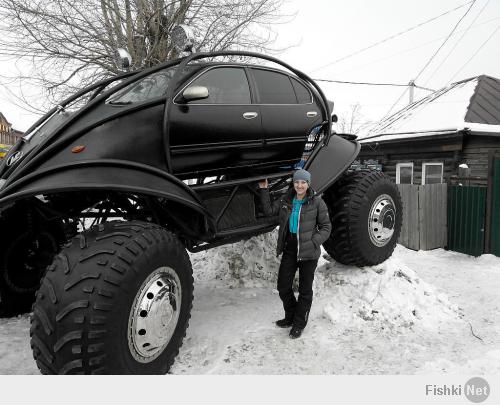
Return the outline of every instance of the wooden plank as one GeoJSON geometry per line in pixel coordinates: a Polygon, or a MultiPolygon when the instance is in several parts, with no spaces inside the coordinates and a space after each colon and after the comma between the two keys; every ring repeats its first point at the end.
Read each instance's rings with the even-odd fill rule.
{"type": "Polygon", "coordinates": [[[400,236],[398,242],[404,246],[415,250],[419,250],[418,235],[418,214],[416,198],[418,197],[417,186],[406,184],[397,185],[401,195],[403,207],[403,221],[400,236]]]}
{"type": "Polygon", "coordinates": [[[447,184],[432,184],[420,186],[417,199],[418,201],[418,212],[419,248],[423,250],[428,250],[446,246],[447,236],[447,207],[446,203],[447,193],[447,184]]]}
{"type": "Polygon", "coordinates": [[[419,236],[419,248],[423,250],[427,250],[426,231],[427,229],[425,221],[426,217],[425,213],[426,197],[428,187],[422,186],[418,186],[418,213],[419,233],[418,238],[419,236]]]}
{"type": "Polygon", "coordinates": [[[408,248],[408,212],[407,208],[408,194],[408,189],[407,185],[403,184],[398,184],[397,186],[401,196],[403,208],[402,217],[402,225],[400,235],[398,242],[399,243],[408,248]]]}
{"type": "Polygon", "coordinates": [[[416,185],[409,185],[409,191],[408,216],[409,214],[408,224],[409,228],[408,229],[409,238],[408,247],[415,250],[420,250],[419,235],[419,228],[420,230],[418,207],[418,190],[420,186],[416,185]]]}

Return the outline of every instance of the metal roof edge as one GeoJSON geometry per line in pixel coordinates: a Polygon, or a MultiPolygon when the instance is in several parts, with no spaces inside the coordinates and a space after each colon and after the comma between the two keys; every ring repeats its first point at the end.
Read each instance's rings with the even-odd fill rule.
{"type": "MultiPolygon", "coordinates": [[[[422,134],[421,136],[414,136],[403,138],[398,139],[421,139],[426,136],[424,134],[429,134],[429,136],[436,136],[442,134],[447,134],[456,133],[463,130],[459,128],[448,128],[450,129],[434,130],[417,131],[407,132],[385,133],[378,134],[368,137],[362,138],[358,138],[359,143],[364,143],[364,141],[372,139],[375,141],[377,140],[375,138],[386,136],[412,135],[417,135],[422,134]]],[[[384,140],[379,142],[391,141],[389,140],[384,140]]]]}

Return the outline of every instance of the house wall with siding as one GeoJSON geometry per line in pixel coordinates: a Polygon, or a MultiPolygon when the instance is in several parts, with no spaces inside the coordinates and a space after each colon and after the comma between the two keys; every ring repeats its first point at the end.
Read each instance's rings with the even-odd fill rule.
{"type": "Polygon", "coordinates": [[[396,167],[397,163],[413,163],[413,184],[422,184],[422,179],[423,163],[443,163],[443,182],[448,182],[451,175],[457,173],[455,168],[456,164],[453,156],[448,153],[441,154],[433,154],[433,156],[423,157],[417,154],[410,154],[392,155],[385,165],[384,163],[382,171],[389,175],[396,182],[396,167]]]}
{"type": "Polygon", "coordinates": [[[471,176],[474,177],[488,178],[488,158],[490,151],[495,151],[500,152],[500,133],[496,136],[471,136],[466,138],[461,155],[461,163],[467,163],[467,164],[471,170],[471,176]]]}
{"type": "Polygon", "coordinates": [[[457,163],[457,154],[453,151],[421,152],[418,148],[409,146],[406,152],[388,153],[378,152],[374,151],[363,145],[358,159],[364,160],[367,159],[377,159],[382,165],[382,171],[391,177],[396,182],[396,165],[399,163],[413,163],[413,184],[422,184],[422,163],[443,163],[443,181],[448,182],[451,175],[457,174],[457,168],[459,163],[457,163]]]}
{"type": "Polygon", "coordinates": [[[362,160],[369,159],[375,159],[382,163],[382,171],[389,175],[395,182],[396,179],[396,163],[413,162],[413,184],[422,184],[422,162],[443,162],[443,181],[450,184],[450,177],[459,175],[458,167],[461,163],[465,163],[469,166],[471,179],[467,184],[474,185],[486,185],[486,180],[488,176],[488,156],[491,150],[500,152],[500,134],[493,134],[488,136],[472,135],[464,136],[462,143],[458,142],[454,144],[445,139],[441,142],[432,141],[432,143],[424,141],[420,142],[410,141],[405,144],[394,145],[386,144],[376,147],[372,144],[362,144],[362,148],[358,158],[362,160]]]}

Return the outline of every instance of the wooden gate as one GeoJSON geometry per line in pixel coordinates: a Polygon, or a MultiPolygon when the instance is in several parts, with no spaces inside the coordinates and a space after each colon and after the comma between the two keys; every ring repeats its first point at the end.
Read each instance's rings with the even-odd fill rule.
{"type": "Polygon", "coordinates": [[[399,243],[413,250],[428,250],[446,246],[447,242],[447,184],[412,185],[406,184],[397,184],[402,198],[403,206],[403,221],[399,243]]]}

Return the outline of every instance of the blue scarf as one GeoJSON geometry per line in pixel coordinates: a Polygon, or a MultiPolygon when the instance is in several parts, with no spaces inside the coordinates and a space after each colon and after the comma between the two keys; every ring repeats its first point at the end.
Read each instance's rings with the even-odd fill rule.
{"type": "Polygon", "coordinates": [[[305,202],[305,198],[301,200],[294,198],[293,200],[292,211],[289,218],[289,229],[291,233],[297,233],[298,227],[299,217],[299,213],[301,205],[305,202]]]}

